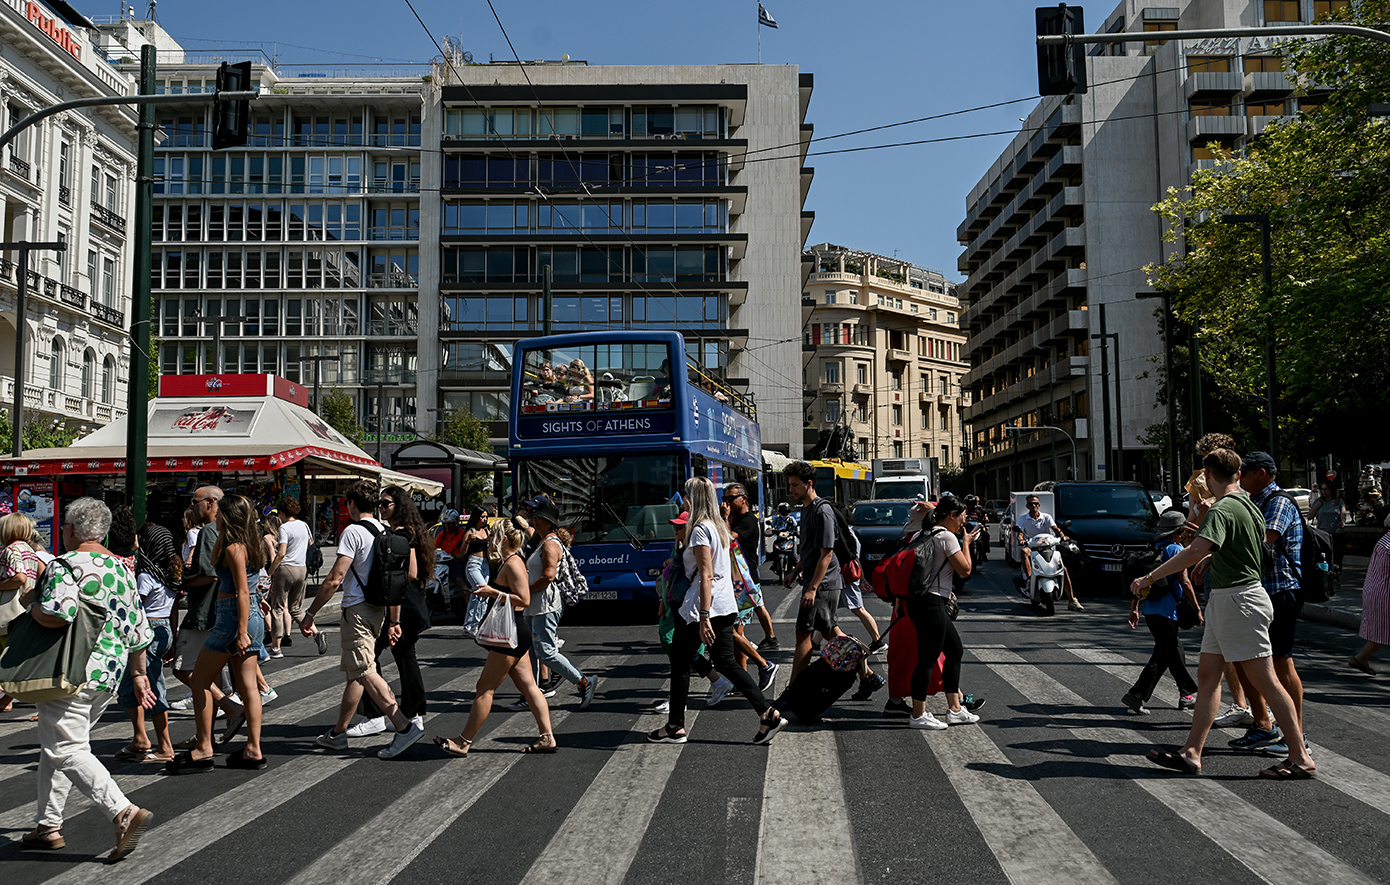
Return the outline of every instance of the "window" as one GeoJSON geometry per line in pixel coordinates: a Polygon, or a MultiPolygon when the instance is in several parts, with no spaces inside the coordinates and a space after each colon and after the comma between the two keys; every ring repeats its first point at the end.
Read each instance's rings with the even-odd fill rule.
{"type": "Polygon", "coordinates": [[[1193,100],[1190,106],[1192,116],[1196,117],[1203,116],[1232,116],[1232,109],[1230,103],[1221,101],[1209,101],[1193,100]]]}
{"type": "Polygon", "coordinates": [[[920,428],[923,430],[931,430],[931,422],[930,420],[931,410],[927,408],[922,408],[920,411],[920,428]]]}
{"type": "MultiPolygon", "coordinates": [[[[58,279],[60,283],[67,284],[67,250],[65,248],[54,253],[54,260],[57,265],[58,279]]],[[[57,235],[57,241],[65,246],[68,241],[68,232],[64,229],[60,229],[57,235]]]]}
{"type": "MultiPolygon", "coordinates": [[[[1178,24],[1174,21],[1145,21],[1143,27],[1144,32],[1151,33],[1174,31],[1178,30],[1178,24]]],[[[1158,47],[1164,45],[1167,41],[1149,39],[1145,41],[1146,50],[1150,54],[1158,47]]]]}
{"type": "Polygon", "coordinates": [[[903,407],[897,403],[891,406],[891,418],[893,426],[901,426],[903,417],[903,407]]]}
{"type": "Polygon", "coordinates": [[[841,401],[837,398],[831,398],[826,400],[825,409],[825,422],[833,424],[839,423],[841,415],[841,401]]]}
{"type": "Polygon", "coordinates": [[[93,398],[95,375],[95,356],[91,350],[84,351],[81,376],[81,395],[85,398],[93,398]]]}
{"type": "Polygon", "coordinates": [[[841,384],[841,364],[837,361],[828,361],[824,363],[824,379],[826,384],[841,384]]]}
{"type": "Polygon", "coordinates": [[[1270,116],[1282,116],[1288,113],[1286,102],[1280,101],[1260,103],[1256,102],[1246,102],[1245,107],[1245,113],[1247,117],[1270,116]]]}
{"type": "Polygon", "coordinates": [[[108,355],[104,360],[102,365],[101,386],[101,401],[106,404],[114,404],[114,387],[115,367],[114,360],[108,355]]]}
{"type": "Polygon", "coordinates": [[[952,325],[956,324],[957,320],[955,312],[947,312],[947,323],[952,325]]]}
{"type": "Polygon", "coordinates": [[[1285,69],[1283,57],[1276,55],[1266,55],[1262,56],[1245,56],[1243,60],[1244,69],[1245,73],[1267,72],[1280,72],[1285,69]]]}
{"type": "Polygon", "coordinates": [[[893,391],[901,391],[903,388],[903,372],[900,370],[891,373],[891,382],[893,391]]]}
{"type": "Polygon", "coordinates": [[[62,391],[64,387],[65,373],[65,349],[61,339],[56,337],[51,341],[50,350],[49,385],[51,389],[62,391]]]}
{"type": "Polygon", "coordinates": [[[833,290],[825,290],[824,295],[824,304],[836,304],[836,292],[833,290]]]}
{"type": "Polygon", "coordinates": [[[929,373],[924,372],[920,374],[920,388],[922,393],[931,393],[931,377],[929,373]]]}
{"type": "Polygon", "coordinates": [[[64,193],[70,186],[71,147],[69,142],[65,139],[60,142],[60,159],[58,181],[60,188],[60,200],[65,204],[69,202],[69,197],[64,193]]]}
{"type": "Polygon", "coordinates": [[[1312,6],[1313,18],[1315,21],[1328,16],[1333,12],[1351,6],[1350,0],[1313,0],[1312,6]]]}
{"type": "Polygon", "coordinates": [[[102,291],[103,303],[114,308],[116,303],[115,298],[115,288],[116,266],[114,260],[108,257],[102,260],[102,291]]]}
{"type": "Polygon", "coordinates": [[[904,456],[903,443],[900,441],[894,441],[892,445],[893,457],[897,458],[901,458],[904,456]]]}
{"type": "Polygon", "coordinates": [[[867,368],[868,367],[861,363],[856,365],[856,373],[857,383],[863,385],[868,383],[867,378],[867,368]]]}
{"type": "Polygon", "coordinates": [[[1231,72],[1232,56],[1188,56],[1187,61],[1189,73],[1210,72],[1231,72]]]}
{"type": "Polygon", "coordinates": [[[1301,22],[1302,18],[1300,10],[1300,0],[1264,0],[1263,7],[1265,24],[1284,22],[1301,22]]]}
{"type": "MultiPolygon", "coordinates": [[[[97,289],[98,259],[98,253],[93,250],[89,250],[87,254],[87,269],[88,291],[89,296],[95,296],[97,289]]],[[[156,273],[158,272],[158,268],[156,268],[156,273]]]]}

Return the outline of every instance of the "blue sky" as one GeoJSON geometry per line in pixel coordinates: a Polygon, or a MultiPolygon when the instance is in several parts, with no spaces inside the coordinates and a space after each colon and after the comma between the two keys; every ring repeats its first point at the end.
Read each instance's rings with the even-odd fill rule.
{"type": "MultiPolygon", "coordinates": [[[[1015,0],[830,2],[826,0],[763,0],[780,27],[762,30],[763,63],[793,63],[816,76],[809,116],[817,137],[992,103],[1035,96],[1034,4],[1015,0]]],[[[1007,135],[949,143],[811,157],[817,173],[806,206],[817,213],[810,242],[831,242],[899,257],[942,270],[957,280],[955,229],[963,217],[965,196],[1008,141],[1007,135]]],[[[633,0],[493,0],[521,58],[559,58],[562,53],[596,64],[699,64],[757,61],[756,0],[688,0],[684,5],[633,0]]],[[[189,50],[276,44],[280,61],[350,65],[373,60],[426,61],[437,52],[403,0],[243,0],[231,6],[198,0],[166,0],[156,8],[159,22],[189,50]]],[[[436,38],[453,35],[479,60],[512,56],[485,0],[412,0],[436,38]]],[[[812,151],[1017,129],[1031,102],[812,145],[812,151]]],[[[90,15],[107,15],[106,2],[80,4],[90,15]]],[[[1088,8],[1096,21],[1114,6],[1088,8]]]]}

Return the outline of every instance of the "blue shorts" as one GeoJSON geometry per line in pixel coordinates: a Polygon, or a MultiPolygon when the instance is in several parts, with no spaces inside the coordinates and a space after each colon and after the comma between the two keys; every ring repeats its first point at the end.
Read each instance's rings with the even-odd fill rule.
{"type": "MultiPolygon", "coordinates": [[[[172,634],[169,618],[151,618],[148,622],[153,632],[153,638],[150,644],[146,647],[147,671],[150,686],[156,697],[156,705],[148,712],[155,713],[165,712],[169,710],[166,693],[166,686],[163,670],[163,659],[172,646],[172,634]]],[[[122,708],[129,709],[138,706],[134,693],[133,679],[128,668],[122,678],[118,691],[118,703],[122,708]]]]}
{"type": "MultiPolygon", "coordinates": [[[[208,649],[217,653],[233,655],[237,654],[236,641],[238,633],[238,613],[236,596],[216,599],[214,609],[215,622],[204,645],[208,649]]],[[[259,658],[265,651],[263,643],[265,632],[265,623],[260,608],[260,594],[254,591],[250,593],[247,633],[251,643],[246,653],[255,654],[259,658]]]]}

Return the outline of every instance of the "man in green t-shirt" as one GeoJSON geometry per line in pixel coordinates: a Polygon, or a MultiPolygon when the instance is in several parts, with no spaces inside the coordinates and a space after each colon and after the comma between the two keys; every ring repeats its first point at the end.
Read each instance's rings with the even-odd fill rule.
{"type": "MultiPolygon", "coordinates": [[[[1137,596],[1157,582],[1192,566],[1197,581],[1209,568],[1212,588],[1205,612],[1205,623],[1198,677],[1198,693],[1192,726],[1186,743],[1178,752],[1150,751],[1149,759],[1162,766],[1189,774],[1199,774],[1204,743],[1219,711],[1221,677],[1227,660],[1235,662],[1264,698],[1284,733],[1299,734],[1297,716],[1292,699],[1275,676],[1269,632],[1274,609],[1261,582],[1264,534],[1264,517],[1239,487],[1240,456],[1229,449],[1216,449],[1203,459],[1206,487],[1218,499],[1203,518],[1199,534],[1185,550],[1133,582],[1130,589],[1137,596]]],[[[1291,741],[1288,758],[1259,772],[1261,776],[1286,780],[1304,780],[1317,774],[1314,763],[1302,741],[1291,741]]]]}

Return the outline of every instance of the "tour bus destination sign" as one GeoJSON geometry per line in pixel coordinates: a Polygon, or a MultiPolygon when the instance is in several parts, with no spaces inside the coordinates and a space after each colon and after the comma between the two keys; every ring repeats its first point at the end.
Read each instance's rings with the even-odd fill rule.
{"type": "Polygon", "coordinates": [[[672,434],[675,428],[675,416],[671,411],[652,413],[601,413],[555,414],[542,417],[519,417],[518,436],[524,438],[545,439],[576,438],[586,436],[612,436],[634,434],[672,434]]]}

